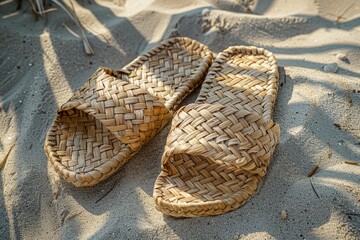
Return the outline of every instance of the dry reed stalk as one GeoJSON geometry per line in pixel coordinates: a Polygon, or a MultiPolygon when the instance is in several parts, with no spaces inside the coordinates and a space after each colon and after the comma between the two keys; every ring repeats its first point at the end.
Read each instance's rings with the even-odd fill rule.
{"type": "Polygon", "coordinates": [[[4,158],[1,160],[0,165],[0,170],[4,167],[7,160],[12,150],[15,145],[16,144],[13,144],[8,151],[4,158]]]}

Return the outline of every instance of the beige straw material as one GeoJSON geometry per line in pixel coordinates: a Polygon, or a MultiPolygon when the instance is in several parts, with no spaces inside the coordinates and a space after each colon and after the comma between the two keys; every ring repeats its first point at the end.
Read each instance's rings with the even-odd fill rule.
{"type": "Polygon", "coordinates": [[[56,172],[66,181],[78,187],[92,186],[109,177],[128,161],[130,157],[140,150],[142,146],[152,138],[171,120],[174,109],[188,94],[202,82],[212,62],[213,57],[212,53],[206,46],[188,38],[172,38],[161,43],[120,70],[116,71],[105,68],[98,69],[74,95],[71,99],[60,107],[57,112],[56,118],[48,133],[45,143],[45,151],[56,172]]]}
{"type": "Polygon", "coordinates": [[[277,95],[278,81],[278,69],[276,59],[272,53],[260,48],[253,47],[236,46],[227,49],[216,57],[202,86],[201,92],[196,102],[178,110],[175,114],[167,141],[162,161],[162,171],[155,182],[154,191],[154,197],[157,209],[165,214],[177,217],[193,217],[215,215],[221,214],[236,209],[245,203],[255,192],[261,179],[265,176],[271,157],[280,138],[280,126],[273,122],[273,109],[277,95]]]}

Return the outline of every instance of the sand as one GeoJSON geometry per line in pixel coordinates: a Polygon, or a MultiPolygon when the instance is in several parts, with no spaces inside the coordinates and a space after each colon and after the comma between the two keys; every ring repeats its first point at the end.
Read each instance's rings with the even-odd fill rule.
{"type": "MultiPolygon", "coordinates": [[[[360,239],[360,165],[347,165],[345,161],[360,161],[360,2],[355,0],[260,1],[249,7],[241,1],[193,0],[170,1],[158,0],[127,1],[123,0],[74,1],[77,14],[88,30],[87,34],[95,52],[95,56],[86,56],[81,41],[68,31],[65,25],[78,34],[78,29],[63,11],[54,11],[36,21],[27,3],[23,2],[21,11],[16,10],[16,1],[8,0],[0,2],[0,161],[14,144],[14,147],[0,173],[0,239],[7,239],[360,239]],[[275,113],[276,120],[281,126],[281,138],[267,175],[254,197],[240,209],[224,215],[191,219],[177,219],[165,216],[156,210],[152,198],[153,184],[160,170],[161,156],[169,126],[150,142],[121,170],[106,181],[94,187],[78,189],[62,181],[48,164],[43,148],[45,135],[55,115],[57,107],[66,101],[100,65],[118,69],[160,41],[171,36],[186,36],[206,44],[216,53],[232,45],[252,45],[269,49],[278,57],[281,73],[281,81],[275,113]],[[319,170],[310,178],[306,175],[320,162],[319,170]],[[323,66],[333,63],[338,65],[337,71],[328,67],[323,66]],[[286,219],[281,219],[281,211],[286,211],[286,219]],[[108,194],[99,201],[110,190],[108,194]]],[[[184,105],[193,102],[198,94],[198,90],[185,100],[184,105]]]]}

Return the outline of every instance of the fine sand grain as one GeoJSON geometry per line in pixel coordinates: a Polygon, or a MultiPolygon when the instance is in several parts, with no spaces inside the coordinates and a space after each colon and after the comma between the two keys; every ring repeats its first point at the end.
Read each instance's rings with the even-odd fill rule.
{"type": "MultiPolygon", "coordinates": [[[[360,163],[360,0],[308,0],[300,1],[278,0],[263,0],[251,6],[234,0],[186,0],[176,1],[154,0],[130,1],[122,0],[74,1],[76,12],[87,30],[95,55],[86,56],[80,39],[67,31],[67,27],[78,33],[77,27],[63,11],[52,11],[36,21],[27,2],[23,2],[21,10],[16,10],[17,0],[0,1],[0,162],[11,151],[0,173],[0,239],[234,239],[360,239],[360,165],[344,164],[345,160],[360,163]],[[162,40],[172,36],[186,36],[206,44],[216,53],[232,45],[253,45],[266,48],[274,53],[279,61],[281,76],[275,119],[281,125],[281,138],[267,175],[254,197],[240,209],[220,216],[189,219],[177,219],[165,216],[156,210],[152,198],[153,184],[160,170],[161,157],[169,126],[143,148],[124,168],[104,182],[92,188],[76,188],[59,179],[48,163],[43,150],[45,135],[54,118],[57,107],[66,101],[100,65],[118,69],[162,40]],[[318,163],[320,167],[312,177],[306,176],[318,163]],[[337,69],[327,64],[337,63],[337,69]]],[[[188,104],[195,100],[199,91],[195,91],[183,104],[188,104]]]]}

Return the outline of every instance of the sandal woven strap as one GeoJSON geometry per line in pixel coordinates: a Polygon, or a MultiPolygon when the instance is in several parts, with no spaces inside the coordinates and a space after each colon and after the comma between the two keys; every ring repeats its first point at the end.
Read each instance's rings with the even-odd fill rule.
{"type": "Polygon", "coordinates": [[[221,161],[229,165],[235,166],[251,173],[263,176],[266,174],[266,169],[269,164],[270,158],[280,137],[280,127],[271,120],[266,121],[259,114],[245,110],[239,110],[232,107],[216,104],[201,103],[201,104],[194,103],[180,109],[173,118],[172,127],[168,136],[163,158],[163,167],[171,174],[177,174],[177,169],[170,164],[165,164],[169,161],[172,161],[174,155],[179,154],[184,154],[202,156],[210,159],[214,161],[221,161]]]}
{"type": "MultiPolygon", "coordinates": [[[[117,75],[122,74],[121,72],[115,72],[106,68],[99,68],[74,95],[71,99],[59,108],[58,113],[67,122],[64,118],[77,114],[76,110],[82,111],[87,115],[96,119],[111,133],[122,143],[127,144],[133,151],[137,150],[150,139],[156,135],[159,129],[163,128],[172,118],[172,114],[165,106],[162,102],[145,90],[134,84],[119,79],[117,75]]],[[[87,133],[88,137],[96,137],[95,127],[90,127],[87,133]]],[[[79,117],[77,121],[82,121],[79,117]]]]}
{"type": "Polygon", "coordinates": [[[174,110],[179,103],[202,82],[212,62],[213,54],[206,46],[188,38],[172,38],[162,42],[117,71],[104,68],[98,70],[69,101],[60,107],[56,117],[46,137],[44,148],[47,155],[56,172],[66,181],[80,187],[92,186],[106,179],[118,170],[134,155],[140,150],[143,145],[158,133],[171,118],[174,110]]]}

